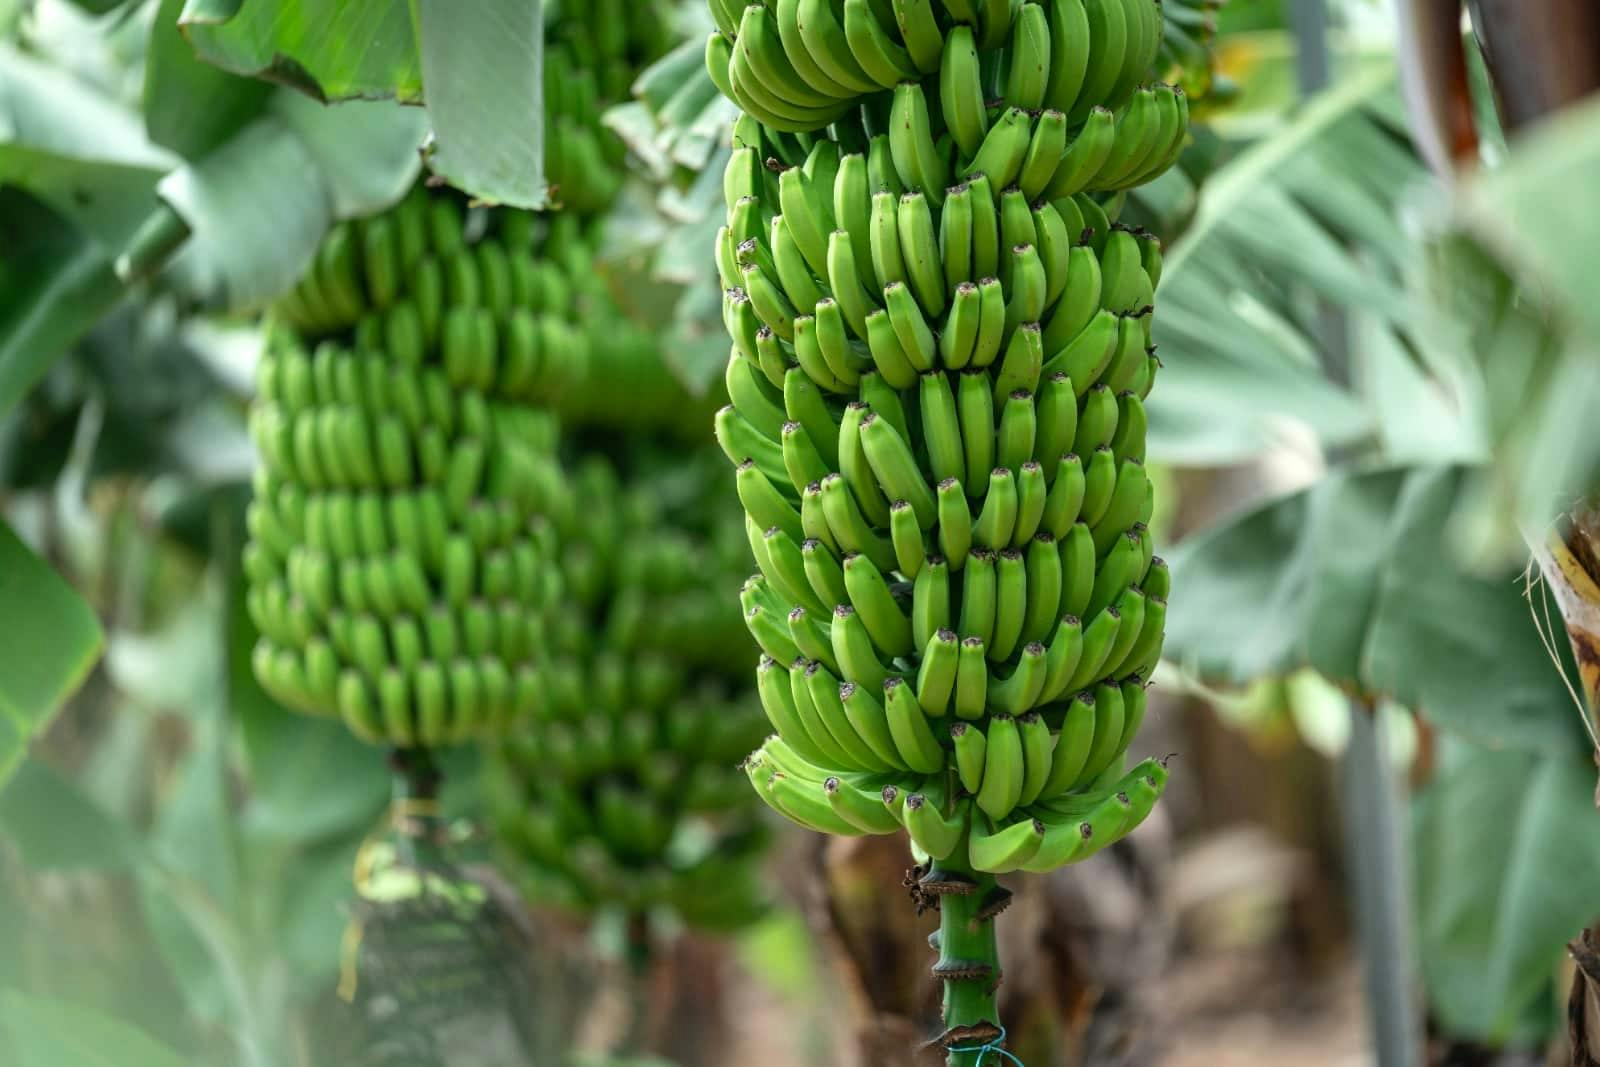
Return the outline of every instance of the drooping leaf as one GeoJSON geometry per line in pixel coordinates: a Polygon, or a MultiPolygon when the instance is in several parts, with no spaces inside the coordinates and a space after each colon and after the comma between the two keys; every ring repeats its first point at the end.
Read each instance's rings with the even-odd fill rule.
{"type": "Polygon", "coordinates": [[[81,684],[103,648],[103,633],[93,611],[59,575],[29,549],[4,522],[0,520],[0,600],[10,620],[4,641],[0,641],[0,787],[11,775],[25,755],[28,742],[48,725],[65,700],[81,684]]]}
{"type": "Polygon", "coordinates": [[[434,172],[479,199],[531,210],[546,207],[549,198],[544,172],[543,55],[544,26],[541,0],[480,0],[467,6],[453,0],[411,0],[418,32],[428,113],[435,139],[429,165],[434,172]]]}
{"type": "Polygon", "coordinates": [[[188,1060],[134,1025],[66,1001],[29,995],[17,990],[0,991],[0,1021],[9,1039],[5,1043],[17,1067],[188,1067],[188,1060]]]}
{"type": "Polygon", "coordinates": [[[1168,654],[1207,675],[1239,683],[1309,665],[1350,690],[1393,699],[1480,743],[1570,753],[1578,743],[1579,720],[1512,573],[1486,578],[1458,566],[1444,539],[1467,470],[1453,465],[1331,474],[1310,488],[1255,508],[1186,541],[1170,556],[1176,592],[1168,615],[1168,654]]]}
{"type": "Polygon", "coordinates": [[[235,76],[199,60],[177,24],[185,0],[162,0],[151,23],[150,41],[145,63],[143,106],[145,125],[151,140],[191,160],[217,147],[262,111],[273,91],[269,82],[235,76]]]}
{"type": "Polygon", "coordinates": [[[186,0],[179,18],[180,27],[203,59],[233,73],[275,80],[324,101],[392,98],[412,103],[421,101],[422,79],[411,14],[407,5],[386,0],[186,0]]]}

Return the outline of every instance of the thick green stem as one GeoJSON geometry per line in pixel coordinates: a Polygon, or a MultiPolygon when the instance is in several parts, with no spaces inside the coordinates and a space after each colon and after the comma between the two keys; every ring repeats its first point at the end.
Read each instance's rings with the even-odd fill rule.
{"type": "Polygon", "coordinates": [[[939,897],[940,917],[939,940],[940,958],[933,971],[945,984],[943,1045],[950,1050],[947,1055],[947,1067],[977,1067],[985,1056],[982,1047],[999,1036],[1000,1028],[996,996],[1001,973],[993,919],[1008,895],[996,885],[994,877],[953,866],[936,864],[922,882],[925,891],[939,897]]]}

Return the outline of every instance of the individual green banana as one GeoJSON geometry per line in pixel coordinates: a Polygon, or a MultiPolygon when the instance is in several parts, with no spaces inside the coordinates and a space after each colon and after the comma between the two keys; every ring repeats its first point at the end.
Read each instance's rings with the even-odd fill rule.
{"type": "MultiPolygon", "coordinates": [[[[970,180],[979,173],[986,177],[993,197],[1015,183],[1022,169],[1032,138],[1032,121],[1026,109],[1011,106],[990,127],[976,153],[970,157],[970,161],[958,171],[960,177],[970,180]]],[[[975,228],[979,223],[975,216],[975,228]]]]}
{"type": "MultiPolygon", "coordinates": [[[[858,94],[867,94],[885,87],[874,80],[856,60],[843,25],[829,0],[798,0],[798,20],[803,29],[800,41],[818,69],[835,82],[858,94]]],[[[783,21],[780,13],[780,29],[783,21]]]]}
{"type": "Polygon", "coordinates": [[[1118,467],[1114,455],[1107,445],[1095,449],[1085,470],[1085,489],[1079,517],[1080,522],[1092,526],[1100,521],[1110,503],[1116,480],[1118,467]]]}
{"type": "Polygon", "coordinates": [[[1072,111],[1079,98],[1091,53],[1091,38],[1087,15],[1083,6],[1084,0],[1049,0],[1050,68],[1044,99],[1047,106],[1065,112],[1072,111]]]}
{"type": "Polygon", "coordinates": [[[932,529],[936,516],[935,498],[920,470],[907,442],[886,419],[879,417],[876,412],[870,412],[861,420],[860,439],[870,465],[885,495],[892,500],[907,500],[915,510],[919,524],[925,530],[932,529]]]}
{"type": "MultiPolygon", "coordinates": [[[[953,287],[950,310],[943,330],[939,336],[940,359],[943,366],[951,370],[958,370],[966,366],[972,359],[979,331],[981,309],[979,288],[971,282],[963,281],[953,287]]],[[[953,193],[946,201],[944,218],[949,219],[958,199],[966,206],[965,196],[953,193]]],[[[945,259],[947,274],[953,261],[946,251],[945,259]]]]}
{"type": "Polygon", "coordinates": [[[890,675],[882,663],[869,633],[853,607],[847,603],[842,603],[835,608],[830,634],[836,659],[846,680],[868,689],[882,686],[890,675]]]}
{"type": "Polygon", "coordinates": [[[958,632],[964,637],[977,639],[985,646],[993,638],[997,594],[994,551],[980,547],[969,554],[964,572],[958,627],[958,632]]]}
{"type": "Polygon", "coordinates": [[[1061,161],[1067,146],[1067,121],[1064,112],[1053,107],[1043,111],[1034,128],[1028,151],[1017,179],[1018,186],[1027,201],[1032,202],[1043,194],[1061,161]]]}
{"type": "MultiPolygon", "coordinates": [[[[1019,870],[1038,853],[1045,839],[1046,826],[1040,819],[1024,818],[1001,828],[991,822],[988,828],[980,828],[983,819],[976,822],[971,830],[968,853],[969,860],[974,870],[998,874],[1019,870]]],[[[981,808],[983,803],[979,800],[977,804],[981,808]]]]}
{"type": "Polygon", "coordinates": [[[949,478],[959,479],[966,473],[964,449],[955,398],[946,375],[941,372],[932,372],[921,375],[919,393],[923,438],[933,476],[939,482],[949,478]]]}
{"type": "Polygon", "coordinates": [[[1109,503],[1097,522],[1091,525],[1097,555],[1102,556],[1109,551],[1120,535],[1139,520],[1139,514],[1149,490],[1149,482],[1142,463],[1135,459],[1127,459],[1120,465],[1109,503]]]}
{"type": "Polygon", "coordinates": [[[956,685],[959,654],[959,643],[955,632],[942,628],[928,640],[923,649],[922,660],[916,683],[916,698],[926,716],[941,717],[947,713],[956,685]]]}
{"type": "Polygon", "coordinates": [[[996,565],[996,600],[994,629],[988,645],[988,656],[997,663],[1007,661],[1018,644],[1025,619],[1027,588],[1027,578],[1022,554],[1015,549],[1007,548],[998,553],[996,565]]]}
{"type": "Polygon", "coordinates": [[[901,829],[900,821],[884,804],[880,795],[872,795],[832,775],[823,782],[824,795],[836,814],[865,834],[889,834],[901,829]]]}
{"type": "Polygon", "coordinates": [[[987,741],[985,734],[974,724],[967,722],[954,722],[950,727],[957,773],[962,786],[966,791],[975,795],[981,790],[986,769],[987,741]]]}
{"type": "Polygon", "coordinates": [[[913,651],[910,620],[897,604],[882,573],[865,555],[846,555],[843,563],[845,584],[851,603],[878,649],[887,657],[906,655],[913,651]]]}
{"type": "Polygon", "coordinates": [[[1048,489],[1041,466],[1032,459],[1023,462],[1017,470],[1018,508],[1012,535],[1012,548],[1020,547],[1028,544],[1038,532],[1042,521],[1048,494],[1048,489]]]}
{"type": "Polygon", "coordinates": [[[1030,711],[1016,718],[1017,727],[1023,751],[1024,778],[1016,803],[1016,807],[1026,807],[1034,802],[1043,792],[1052,769],[1055,740],[1052,736],[1048,725],[1039,713],[1030,711]]]}
{"type": "Polygon", "coordinates": [[[942,314],[946,306],[946,282],[940,256],[940,244],[927,197],[918,190],[901,195],[897,213],[897,231],[910,284],[924,315],[932,319],[942,314]]]}
{"type": "Polygon", "coordinates": [[[912,771],[922,774],[934,774],[943,770],[946,763],[946,756],[909,684],[897,677],[889,677],[884,684],[885,715],[895,747],[901,759],[912,771]]]}
{"type": "Polygon", "coordinates": [[[948,627],[951,621],[950,604],[949,564],[943,556],[931,555],[914,578],[911,616],[914,645],[924,649],[935,633],[948,627]]]}
{"type": "Polygon", "coordinates": [[[1008,714],[996,714],[989,717],[984,746],[984,766],[981,777],[982,786],[974,797],[976,805],[993,819],[1002,819],[1011,813],[1020,798],[1025,770],[1021,738],[1014,718],[1008,714]]]}
{"type": "Polygon", "coordinates": [[[1095,733],[1084,767],[1079,776],[1078,783],[1085,783],[1096,779],[1119,754],[1124,722],[1124,703],[1120,687],[1102,683],[1095,688],[1095,733]]]}
{"type": "Polygon", "coordinates": [[[1095,615],[1083,632],[1082,652],[1076,666],[1063,687],[1063,692],[1074,692],[1080,690],[1100,676],[1101,668],[1116,638],[1120,625],[1120,615],[1114,607],[1109,607],[1095,615]]]}
{"type": "Polygon", "coordinates": [[[924,793],[914,793],[905,798],[902,818],[907,831],[915,845],[934,860],[946,859],[954,853],[964,836],[969,815],[967,801],[958,802],[956,812],[948,817],[924,793]]]}
{"type": "Polygon", "coordinates": [[[908,192],[921,191],[932,206],[942,204],[944,191],[949,182],[948,166],[934,139],[927,101],[920,83],[913,81],[903,81],[895,86],[890,115],[890,148],[896,171],[908,192]]]}
{"type": "Polygon", "coordinates": [[[940,550],[952,570],[960,571],[965,563],[972,544],[972,520],[968,503],[960,482],[954,478],[947,478],[937,486],[937,524],[940,550]]]}
{"type": "Polygon", "coordinates": [[[1015,476],[1009,468],[999,467],[990,472],[988,490],[984,497],[983,507],[974,525],[973,534],[976,543],[991,549],[1002,549],[1009,546],[1017,517],[1017,492],[1015,476]]]}
{"type": "MultiPolygon", "coordinates": [[[[1002,402],[997,441],[997,461],[999,466],[1015,470],[1034,456],[1036,436],[1039,428],[1033,394],[1026,387],[1019,387],[1011,392],[1002,402]]],[[[1006,375],[1007,368],[1002,366],[1001,375],[1006,375]]]]}
{"type": "Polygon", "coordinates": [[[1123,0],[1084,0],[1091,49],[1080,92],[1068,118],[1081,119],[1096,105],[1117,106],[1122,102],[1111,94],[1121,77],[1128,54],[1128,28],[1123,0]]]}
{"type": "Polygon", "coordinates": [[[1060,730],[1055,739],[1048,776],[1038,795],[1039,799],[1047,800],[1069,791],[1082,776],[1092,748],[1096,730],[1096,698],[1092,692],[1079,692],[1073,697],[1066,710],[1060,730]]]}
{"type": "Polygon", "coordinates": [[[969,636],[963,638],[959,652],[955,695],[953,707],[957,716],[966,720],[978,720],[985,714],[986,708],[989,672],[985,655],[985,645],[981,637],[969,636]]]}
{"type": "MultiPolygon", "coordinates": [[[[995,465],[996,437],[995,405],[988,376],[980,371],[975,370],[961,373],[957,385],[957,406],[960,434],[965,456],[965,471],[962,481],[974,494],[986,484],[995,465]]],[[[954,556],[947,550],[945,554],[954,560],[954,556]]]]}
{"type": "Polygon", "coordinates": [[[913,510],[907,501],[897,501],[890,506],[890,519],[891,541],[896,555],[898,573],[913,580],[919,572],[926,557],[926,547],[913,510]]]}
{"type": "Polygon", "coordinates": [[[891,38],[886,28],[880,24],[868,0],[843,0],[843,25],[850,53],[863,71],[881,89],[891,89],[903,81],[916,79],[918,71],[908,52],[891,38]]]}
{"type": "Polygon", "coordinates": [[[976,154],[988,129],[985,111],[985,98],[978,55],[971,26],[955,25],[945,34],[939,69],[940,100],[942,114],[963,158],[970,158],[976,154]]]}

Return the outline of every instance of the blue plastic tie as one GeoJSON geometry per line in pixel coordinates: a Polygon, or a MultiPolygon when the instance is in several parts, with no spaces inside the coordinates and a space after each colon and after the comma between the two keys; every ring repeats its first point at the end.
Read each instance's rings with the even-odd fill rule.
{"type": "Polygon", "coordinates": [[[1006,1029],[1000,1025],[998,1035],[982,1045],[972,1046],[953,1046],[947,1048],[947,1052],[977,1052],[978,1056],[973,1067],[980,1067],[991,1052],[1003,1057],[1008,1060],[1017,1067],[1025,1067],[1022,1061],[1014,1054],[1002,1047],[1007,1035],[1006,1029]]]}

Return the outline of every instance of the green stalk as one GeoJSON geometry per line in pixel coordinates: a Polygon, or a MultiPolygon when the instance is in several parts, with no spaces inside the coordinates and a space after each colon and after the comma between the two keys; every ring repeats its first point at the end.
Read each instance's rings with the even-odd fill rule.
{"type": "MultiPolygon", "coordinates": [[[[940,912],[939,945],[940,957],[933,974],[945,983],[943,1016],[946,1029],[936,1042],[947,1049],[947,1067],[976,1067],[995,1051],[987,1045],[1001,1036],[996,994],[1001,974],[994,921],[1011,894],[997,886],[994,877],[957,865],[935,864],[919,883],[922,893],[937,898],[940,912]]],[[[964,855],[964,846],[957,849],[956,855],[964,855]]]]}

